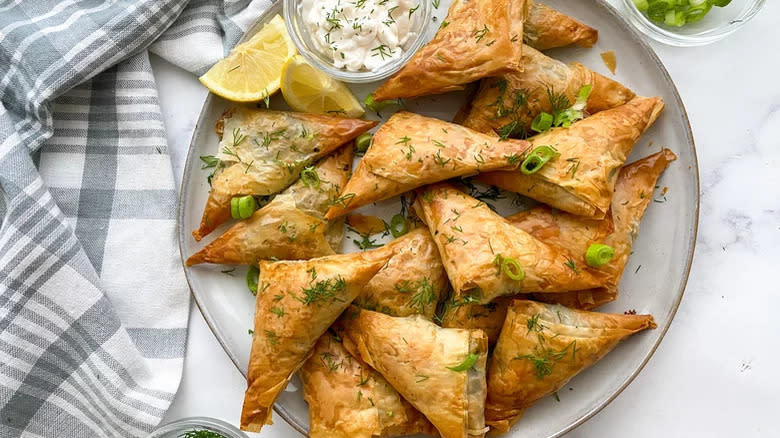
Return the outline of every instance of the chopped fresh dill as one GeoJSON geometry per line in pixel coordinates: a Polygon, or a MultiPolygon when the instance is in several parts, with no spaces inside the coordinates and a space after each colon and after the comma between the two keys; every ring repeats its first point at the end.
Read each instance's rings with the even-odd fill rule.
{"type": "Polygon", "coordinates": [[[482,29],[478,29],[473,31],[473,35],[475,38],[477,43],[479,43],[489,32],[489,28],[485,25],[484,24],[482,29]]]}
{"type": "Polygon", "coordinates": [[[325,352],[320,355],[320,359],[323,365],[327,368],[329,372],[333,372],[337,370],[343,364],[343,360],[336,362],[335,355],[329,352],[325,352]]]}
{"type": "Polygon", "coordinates": [[[441,151],[439,150],[434,157],[434,162],[444,168],[446,164],[451,161],[451,158],[444,159],[441,155],[441,151]]]}
{"type": "Polygon", "coordinates": [[[268,341],[269,345],[274,346],[278,345],[279,341],[278,336],[274,331],[266,330],[264,332],[268,341]]]}
{"type": "Polygon", "coordinates": [[[571,163],[569,167],[566,172],[566,174],[572,173],[571,174],[571,178],[574,178],[580,164],[580,162],[579,158],[569,158],[565,160],[570,163],[571,163]]]}
{"type": "Polygon", "coordinates": [[[564,263],[564,265],[573,271],[577,274],[579,274],[579,271],[573,259],[569,257],[567,257],[567,262],[564,263]]]}
{"type": "Polygon", "coordinates": [[[382,60],[385,60],[387,56],[388,57],[392,56],[392,49],[391,49],[386,45],[383,44],[371,49],[372,52],[376,52],[372,55],[375,56],[381,56],[382,60]]]}
{"type": "Polygon", "coordinates": [[[359,378],[357,386],[363,386],[369,381],[370,375],[365,377],[363,377],[363,369],[361,366],[360,370],[360,374],[358,375],[354,375],[359,378]]]}
{"type": "Polygon", "coordinates": [[[565,93],[556,92],[553,87],[547,86],[546,91],[550,106],[551,110],[551,113],[554,117],[572,105],[565,93]]]}
{"type": "Polygon", "coordinates": [[[518,164],[521,160],[521,155],[517,154],[518,153],[514,153],[510,155],[505,155],[505,159],[506,158],[509,165],[513,165],[518,164]]]}
{"type": "Polygon", "coordinates": [[[408,151],[403,151],[403,148],[402,151],[404,154],[405,158],[410,161],[411,161],[412,157],[416,150],[412,144],[407,144],[408,151]]]}
{"type": "Polygon", "coordinates": [[[501,127],[497,132],[501,140],[506,140],[514,134],[519,124],[519,120],[514,120],[506,124],[501,127]]]}
{"type": "Polygon", "coordinates": [[[353,239],[353,243],[354,243],[362,250],[377,248],[384,245],[381,243],[376,243],[376,240],[370,238],[370,235],[365,234],[361,234],[361,240],[353,239]]]}
{"type": "Polygon", "coordinates": [[[336,293],[344,291],[346,288],[346,281],[340,275],[335,278],[329,278],[325,280],[317,281],[315,284],[313,278],[310,286],[302,289],[303,297],[294,297],[306,305],[327,300],[333,301],[340,300],[336,295],[336,293]]]}
{"type": "Polygon", "coordinates": [[[433,285],[426,276],[417,284],[417,292],[410,298],[408,306],[413,309],[419,309],[419,313],[424,313],[426,307],[436,301],[436,294],[433,285]]]}
{"type": "Polygon", "coordinates": [[[354,193],[348,193],[339,197],[329,200],[328,203],[329,206],[339,206],[343,208],[347,208],[353,199],[357,195],[354,193]]]}
{"type": "MultiPolygon", "coordinates": [[[[533,331],[538,333],[542,332],[545,327],[539,323],[540,314],[536,314],[527,319],[527,323],[528,333],[533,331]]],[[[559,316],[560,319],[560,313],[559,316]]]]}
{"type": "Polygon", "coordinates": [[[543,338],[540,338],[540,344],[534,350],[533,354],[529,354],[517,356],[513,359],[518,360],[528,359],[531,362],[534,368],[537,379],[541,380],[547,376],[551,375],[556,364],[568,356],[571,349],[571,359],[574,360],[577,349],[575,340],[566,345],[563,349],[557,351],[552,348],[542,346],[543,338]]]}

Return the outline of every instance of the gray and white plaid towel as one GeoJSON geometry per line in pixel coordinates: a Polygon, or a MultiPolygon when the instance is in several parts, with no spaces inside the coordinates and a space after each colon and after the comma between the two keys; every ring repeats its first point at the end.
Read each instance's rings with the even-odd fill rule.
{"type": "Polygon", "coordinates": [[[173,398],[181,378],[189,302],[175,238],[176,193],[154,79],[149,62],[147,48],[186,69],[199,74],[224,55],[269,2],[253,0],[153,0],[0,0],[0,437],[65,437],[146,436],[159,422],[173,398]]]}

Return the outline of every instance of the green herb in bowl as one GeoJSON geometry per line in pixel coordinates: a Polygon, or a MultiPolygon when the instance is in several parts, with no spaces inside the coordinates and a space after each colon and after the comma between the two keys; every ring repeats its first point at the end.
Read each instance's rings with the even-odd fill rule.
{"type": "Polygon", "coordinates": [[[199,430],[192,430],[178,435],[179,438],[228,438],[223,435],[217,432],[212,431],[203,429],[199,430]]]}
{"type": "Polygon", "coordinates": [[[693,23],[699,21],[710,11],[713,6],[726,7],[732,0],[633,0],[636,7],[653,22],[670,26],[681,27],[689,23],[693,23]]]}

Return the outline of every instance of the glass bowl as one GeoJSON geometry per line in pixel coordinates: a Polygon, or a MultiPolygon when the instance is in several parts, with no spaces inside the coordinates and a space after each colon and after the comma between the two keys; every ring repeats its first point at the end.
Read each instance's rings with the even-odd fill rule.
{"type": "Polygon", "coordinates": [[[165,425],[161,426],[150,434],[148,438],[177,438],[188,432],[199,430],[206,430],[218,433],[222,435],[226,438],[248,438],[248,436],[236,427],[222,420],[206,417],[191,417],[174,421],[165,425]]]}
{"type": "Polygon", "coordinates": [[[304,25],[299,8],[303,0],[283,0],[283,13],[288,33],[300,53],[310,63],[327,74],[343,82],[356,83],[367,83],[382,80],[390,76],[402,68],[419,48],[427,41],[427,30],[431,19],[432,9],[430,0],[420,0],[418,9],[410,30],[416,33],[416,37],[408,41],[404,47],[404,55],[386,64],[375,71],[364,71],[352,72],[342,69],[336,68],[331,61],[319,51],[311,40],[312,35],[304,25]]]}
{"type": "Polygon", "coordinates": [[[689,23],[681,27],[675,27],[655,23],[637,9],[632,0],[623,0],[623,7],[627,19],[644,34],[658,41],[669,45],[682,47],[706,45],[722,39],[731,34],[743,26],[756,15],[765,3],[765,0],[733,0],[726,7],[713,7],[699,22],[689,23]]]}

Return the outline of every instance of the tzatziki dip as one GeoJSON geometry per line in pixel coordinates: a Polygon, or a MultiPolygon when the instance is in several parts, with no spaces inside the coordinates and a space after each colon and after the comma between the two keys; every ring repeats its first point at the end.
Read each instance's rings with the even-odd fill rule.
{"type": "Polygon", "coordinates": [[[415,14],[420,7],[419,0],[304,0],[299,3],[299,13],[316,49],[333,63],[336,68],[352,72],[365,71],[377,71],[383,66],[402,56],[409,42],[413,41],[418,35],[413,29],[415,14]]]}

